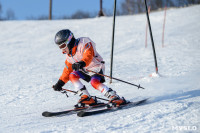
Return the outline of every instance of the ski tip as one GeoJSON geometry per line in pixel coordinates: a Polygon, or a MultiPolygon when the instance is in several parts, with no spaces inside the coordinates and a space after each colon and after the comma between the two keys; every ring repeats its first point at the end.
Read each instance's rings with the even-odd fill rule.
{"type": "Polygon", "coordinates": [[[51,115],[52,114],[46,111],[42,113],[42,116],[46,117],[50,117],[51,115]]]}

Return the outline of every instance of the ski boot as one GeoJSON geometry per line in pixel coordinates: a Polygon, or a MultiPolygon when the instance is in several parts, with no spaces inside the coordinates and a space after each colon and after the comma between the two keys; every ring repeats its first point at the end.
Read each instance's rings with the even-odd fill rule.
{"type": "Polygon", "coordinates": [[[105,94],[105,96],[109,99],[109,103],[110,103],[108,107],[113,106],[118,107],[119,106],[127,103],[125,99],[123,98],[125,97],[120,98],[116,93],[116,91],[113,91],[110,87],[109,89],[105,94]]]}
{"type": "Polygon", "coordinates": [[[75,106],[75,108],[83,108],[81,107],[96,105],[97,104],[97,100],[92,98],[89,94],[85,87],[85,86],[76,93],[79,94],[79,96],[81,96],[80,100],[78,102],[75,106]]]}

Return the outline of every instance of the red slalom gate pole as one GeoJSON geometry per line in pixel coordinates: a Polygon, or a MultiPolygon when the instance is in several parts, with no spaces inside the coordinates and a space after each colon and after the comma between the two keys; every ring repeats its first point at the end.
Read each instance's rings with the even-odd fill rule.
{"type": "Polygon", "coordinates": [[[164,19],[163,26],[162,39],[162,47],[164,47],[164,35],[165,27],[166,15],[167,6],[165,6],[165,8],[164,19]]]}

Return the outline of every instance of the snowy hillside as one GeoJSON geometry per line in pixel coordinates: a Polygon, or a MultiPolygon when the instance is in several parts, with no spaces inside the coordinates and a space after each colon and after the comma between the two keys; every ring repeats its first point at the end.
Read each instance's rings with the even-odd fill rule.
{"type": "MultiPolygon", "coordinates": [[[[154,62],[150,39],[148,37],[148,47],[145,49],[145,38],[146,14],[131,16],[121,16],[116,18],[116,26],[113,76],[142,86],[146,88],[145,90],[139,90],[135,87],[116,81],[110,85],[108,78],[106,84],[118,92],[118,94],[132,101],[143,98],[150,97],[148,104],[115,112],[80,118],[75,115],[50,118],[45,118],[40,114],[44,111],[56,111],[69,109],[78,101],[78,97],[71,94],[69,98],[59,92],[54,92],[51,86],[56,83],[63,70],[65,57],[54,43],[54,39],[55,33],[61,29],[68,28],[72,30],[77,38],[82,36],[89,37],[97,44],[97,48],[99,52],[103,57],[106,63],[106,74],[109,75],[112,28],[112,17],[107,17],[79,20],[45,21],[1,21],[0,26],[0,133],[22,133],[26,132],[35,133],[51,133],[58,132],[75,133],[79,132],[84,133],[97,133],[108,132],[121,133],[158,132],[162,133],[166,132],[170,133],[175,132],[200,132],[200,46],[200,5],[184,8],[167,10],[165,37],[165,46],[163,49],[161,43],[164,12],[154,12],[150,14],[151,21],[158,61],[158,67],[160,75],[155,74],[154,62]],[[153,73],[153,77],[148,76],[153,73]]],[[[88,84],[83,81],[91,94],[103,97],[98,91],[94,89],[88,84]]],[[[69,82],[63,87],[74,90],[72,84],[69,82]]]]}

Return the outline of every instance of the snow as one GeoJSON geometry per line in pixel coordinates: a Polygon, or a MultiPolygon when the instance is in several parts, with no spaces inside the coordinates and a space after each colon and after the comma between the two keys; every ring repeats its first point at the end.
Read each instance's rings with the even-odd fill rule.
{"type": "MultiPolygon", "coordinates": [[[[78,96],[69,93],[69,98],[59,92],[54,92],[51,86],[56,83],[63,70],[65,57],[54,43],[54,34],[61,29],[68,28],[72,30],[76,37],[90,37],[97,45],[97,50],[103,57],[106,63],[106,74],[109,75],[110,71],[110,57],[112,30],[112,17],[107,17],[78,20],[29,21],[1,21],[0,24],[0,90],[0,133],[9,133],[13,132],[22,133],[26,132],[35,133],[66,132],[73,133],[80,132],[95,133],[108,132],[119,133],[158,132],[200,132],[200,55],[200,14],[200,5],[191,6],[191,7],[167,10],[167,14],[165,32],[165,40],[164,49],[162,46],[162,30],[164,15],[164,11],[156,12],[152,12],[150,16],[157,55],[159,75],[155,73],[155,69],[153,55],[150,39],[148,36],[148,47],[145,49],[145,38],[146,14],[130,16],[117,16],[116,21],[116,28],[114,52],[113,77],[119,78],[142,86],[147,88],[143,90],[114,80],[112,84],[109,84],[109,79],[107,79],[107,85],[117,91],[119,95],[124,97],[132,101],[143,98],[150,97],[148,103],[138,107],[121,110],[115,112],[80,118],[75,115],[50,118],[45,118],[40,114],[44,111],[57,111],[71,108],[78,101],[78,96]]],[[[91,94],[103,97],[100,93],[85,82],[83,82],[86,86],[91,94]]],[[[68,82],[64,88],[73,89],[72,83],[68,82]]]]}

